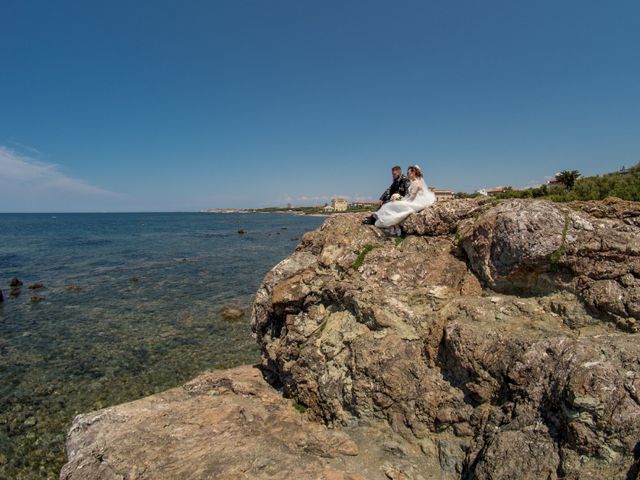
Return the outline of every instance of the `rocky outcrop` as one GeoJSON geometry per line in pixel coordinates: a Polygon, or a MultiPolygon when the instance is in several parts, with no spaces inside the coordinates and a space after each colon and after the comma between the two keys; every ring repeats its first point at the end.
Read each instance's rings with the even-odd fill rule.
{"type": "Polygon", "coordinates": [[[233,369],[206,373],[180,387],[136,401],[77,417],[68,435],[69,462],[63,467],[60,478],[65,480],[180,479],[270,479],[275,478],[341,480],[363,480],[388,478],[400,469],[411,472],[424,459],[420,449],[398,436],[390,435],[383,425],[372,423],[342,430],[331,430],[316,422],[312,422],[289,401],[285,399],[265,381],[257,368],[245,366],[233,369]],[[376,461],[385,457],[392,459],[381,465],[376,461]]]}
{"type": "Polygon", "coordinates": [[[570,208],[582,211],[596,218],[616,219],[621,221],[626,224],[640,227],[640,211],[636,202],[626,201],[616,198],[608,198],[602,201],[578,201],[567,204],[570,208]]]}
{"type": "Polygon", "coordinates": [[[205,374],[179,389],[77,418],[69,435],[69,459],[61,478],[268,478],[513,479],[636,479],[640,465],[640,353],[636,328],[640,287],[640,206],[615,200],[563,204],[519,199],[500,203],[465,200],[438,203],[404,221],[405,240],[389,236],[374,227],[361,225],[362,215],[332,215],[318,230],[305,234],[295,253],[272,268],[255,296],[251,325],[262,352],[261,371],[250,367],[205,374]],[[283,393],[285,398],[262,379],[262,374],[283,393]]]}
{"type": "Polygon", "coordinates": [[[483,213],[476,219],[464,221],[459,226],[459,237],[474,271],[486,286],[500,292],[540,293],[564,290],[575,292],[594,313],[610,319],[623,329],[636,332],[640,311],[640,226],[636,225],[640,208],[631,202],[609,200],[599,210],[594,202],[577,203],[569,206],[540,201],[513,200],[504,203],[483,213]]]}
{"type": "Polygon", "coordinates": [[[435,236],[455,234],[461,221],[471,218],[476,218],[482,213],[491,208],[491,204],[484,200],[470,199],[462,199],[460,200],[443,202],[439,203],[432,208],[425,209],[417,215],[413,215],[406,219],[402,226],[405,233],[419,235],[435,236]]]}
{"type": "Polygon", "coordinates": [[[333,216],[319,230],[306,234],[297,251],[268,273],[254,303],[253,328],[262,348],[263,366],[286,395],[307,406],[312,417],[329,425],[347,425],[367,419],[384,420],[396,432],[422,446],[429,461],[438,460],[443,478],[626,478],[634,472],[640,432],[640,359],[636,333],[640,229],[631,220],[640,207],[609,201],[602,215],[592,215],[592,204],[557,205],[549,202],[516,200],[493,205],[470,201],[440,203],[408,219],[402,227],[411,234],[401,243],[371,227],[360,225],[357,217],[333,216]],[[445,453],[439,448],[446,439],[445,453]]]}

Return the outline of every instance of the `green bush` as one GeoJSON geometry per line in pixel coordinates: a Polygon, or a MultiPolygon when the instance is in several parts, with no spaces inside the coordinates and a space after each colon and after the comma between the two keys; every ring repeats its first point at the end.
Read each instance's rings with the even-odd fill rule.
{"type": "Polygon", "coordinates": [[[495,197],[500,199],[521,198],[546,198],[555,202],[564,202],[578,200],[601,200],[611,196],[632,201],[640,201],[640,163],[623,172],[614,172],[608,174],[577,178],[571,190],[561,185],[543,185],[539,187],[523,190],[508,189],[495,197]]]}

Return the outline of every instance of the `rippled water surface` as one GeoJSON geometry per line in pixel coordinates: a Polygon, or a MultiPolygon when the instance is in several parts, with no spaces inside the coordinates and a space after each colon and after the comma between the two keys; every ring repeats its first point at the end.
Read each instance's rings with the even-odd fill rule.
{"type": "Polygon", "coordinates": [[[148,395],[178,385],[202,370],[227,367],[258,361],[258,352],[249,330],[249,308],[252,297],[268,269],[292,252],[303,233],[319,226],[323,218],[270,214],[149,213],[145,214],[0,214],[0,287],[6,300],[0,304],[0,478],[56,478],[64,460],[64,436],[74,415],[148,395]],[[248,314],[240,321],[228,322],[219,317],[220,307],[231,304],[243,307],[248,314]],[[8,283],[14,275],[25,283],[12,297],[8,283]],[[38,281],[45,287],[34,291],[27,288],[38,281]],[[34,295],[43,299],[37,303],[30,300],[34,295]]]}

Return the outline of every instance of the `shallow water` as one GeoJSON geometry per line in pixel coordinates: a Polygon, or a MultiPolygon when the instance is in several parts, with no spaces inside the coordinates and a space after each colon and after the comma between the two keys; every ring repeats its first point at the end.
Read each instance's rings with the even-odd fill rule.
{"type": "Polygon", "coordinates": [[[266,271],[293,251],[302,234],[319,226],[323,218],[272,214],[152,213],[146,214],[0,214],[0,285],[6,301],[0,304],[0,478],[56,478],[65,459],[64,442],[67,429],[75,415],[158,392],[177,385],[201,371],[258,361],[258,351],[249,329],[249,305],[266,271]],[[241,306],[248,312],[244,319],[229,323],[218,316],[220,307],[230,304],[241,306]],[[17,297],[10,296],[9,280],[15,276],[24,282],[17,297]],[[31,291],[27,287],[38,281],[46,287],[31,291]],[[32,295],[43,298],[40,302],[31,302],[32,295]],[[239,228],[248,232],[239,236],[239,228]]]}

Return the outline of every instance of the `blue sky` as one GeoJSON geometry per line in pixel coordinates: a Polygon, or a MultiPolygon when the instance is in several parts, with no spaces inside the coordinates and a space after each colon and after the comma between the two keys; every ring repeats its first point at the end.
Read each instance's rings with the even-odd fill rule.
{"type": "Polygon", "coordinates": [[[421,164],[429,184],[464,192],[499,185],[525,186],[540,183],[560,169],[576,169],[586,174],[604,173],[640,161],[640,1],[560,1],[307,1],[58,1],[2,0],[0,11],[0,211],[158,211],[197,210],[210,207],[240,207],[319,203],[334,195],[374,199],[387,187],[391,165],[421,164]]]}

